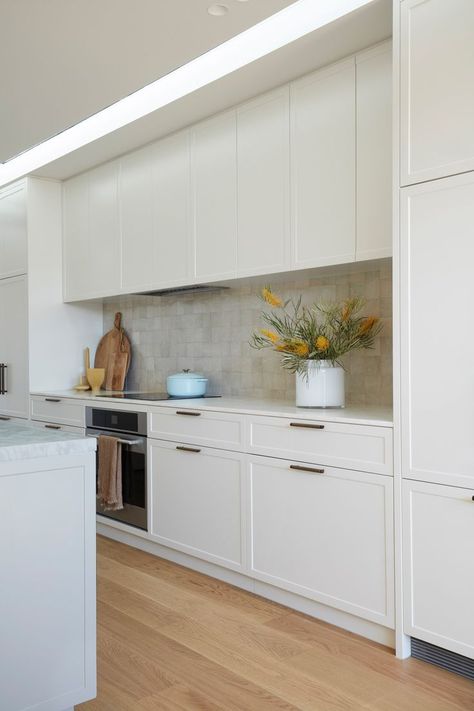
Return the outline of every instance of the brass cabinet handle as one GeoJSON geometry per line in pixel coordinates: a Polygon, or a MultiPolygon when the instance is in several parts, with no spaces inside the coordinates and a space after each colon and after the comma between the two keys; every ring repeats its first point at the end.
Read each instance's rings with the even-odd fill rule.
{"type": "Polygon", "coordinates": [[[193,416],[196,417],[201,415],[201,412],[186,411],[178,410],[176,412],[177,415],[193,416]]]}
{"type": "Polygon", "coordinates": [[[313,473],[320,474],[324,474],[325,470],[320,468],[316,468],[303,466],[299,465],[290,465],[290,469],[298,471],[313,473]]]}
{"type": "Polygon", "coordinates": [[[290,427],[304,428],[311,429],[323,430],[325,426],[320,424],[303,423],[299,422],[290,422],[290,427]]]}
{"type": "Polygon", "coordinates": [[[43,426],[46,428],[56,430],[60,430],[62,426],[56,425],[47,424],[43,426]]]}
{"type": "Polygon", "coordinates": [[[176,446],[176,450],[177,450],[194,453],[200,453],[202,449],[189,447],[183,446],[176,446]]]}
{"type": "Polygon", "coordinates": [[[61,399],[55,398],[50,398],[46,397],[45,400],[46,402],[50,402],[57,403],[61,402],[61,399]]]}

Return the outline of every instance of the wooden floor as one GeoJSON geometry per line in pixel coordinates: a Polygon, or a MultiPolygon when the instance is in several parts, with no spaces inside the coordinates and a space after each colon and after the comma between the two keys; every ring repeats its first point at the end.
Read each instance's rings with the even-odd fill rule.
{"type": "Polygon", "coordinates": [[[390,650],[205,576],[104,538],[98,539],[98,699],[75,708],[84,711],[160,711],[183,710],[217,711],[293,709],[318,711],[474,711],[474,683],[416,660],[397,661],[390,650]]]}

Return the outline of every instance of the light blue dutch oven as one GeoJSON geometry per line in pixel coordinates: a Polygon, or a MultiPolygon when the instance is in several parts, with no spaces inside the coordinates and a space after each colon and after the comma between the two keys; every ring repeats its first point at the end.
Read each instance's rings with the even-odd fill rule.
{"type": "Polygon", "coordinates": [[[200,397],[205,395],[208,379],[199,374],[191,372],[187,368],[180,373],[174,374],[167,377],[167,391],[170,396],[175,397],[200,397]]]}

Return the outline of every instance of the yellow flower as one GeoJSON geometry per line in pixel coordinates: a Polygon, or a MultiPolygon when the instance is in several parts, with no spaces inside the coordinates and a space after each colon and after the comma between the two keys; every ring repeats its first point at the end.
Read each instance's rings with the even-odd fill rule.
{"type": "Polygon", "coordinates": [[[261,329],[261,331],[262,335],[266,337],[266,338],[274,343],[277,343],[279,339],[279,336],[274,332],[267,329],[261,329]]]}
{"type": "Polygon", "coordinates": [[[373,316],[369,316],[362,322],[360,327],[359,330],[359,335],[362,335],[366,333],[372,329],[379,320],[377,317],[373,316]]]}
{"type": "Polygon", "coordinates": [[[294,345],[294,352],[297,356],[303,357],[307,356],[309,352],[309,348],[307,344],[303,342],[301,342],[294,345]]]}
{"type": "Polygon", "coordinates": [[[317,350],[322,351],[327,351],[330,345],[328,338],[322,335],[318,336],[315,343],[317,350]]]}
{"type": "Polygon", "coordinates": [[[261,293],[263,300],[270,305],[274,307],[281,307],[283,304],[282,300],[278,296],[273,293],[269,287],[264,287],[261,293]]]}

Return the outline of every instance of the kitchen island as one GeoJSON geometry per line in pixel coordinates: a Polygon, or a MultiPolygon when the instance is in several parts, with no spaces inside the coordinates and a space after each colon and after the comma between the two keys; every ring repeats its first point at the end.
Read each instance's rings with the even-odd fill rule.
{"type": "Polygon", "coordinates": [[[25,422],[0,421],[0,530],[1,552],[0,581],[0,708],[10,711],[64,711],[96,696],[95,546],[95,458],[96,440],[62,432],[40,429],[25,422]]]}

